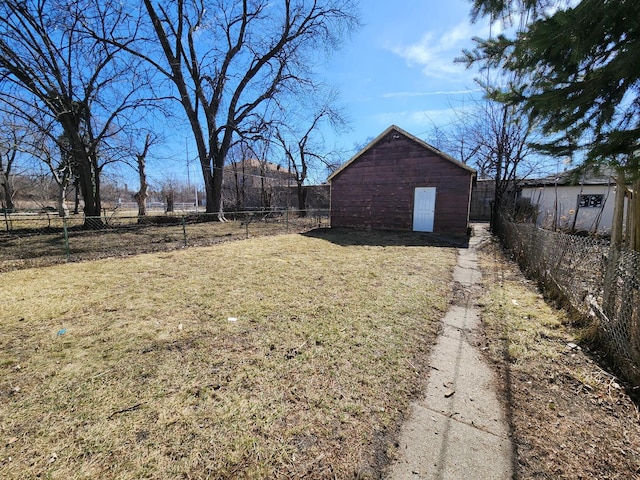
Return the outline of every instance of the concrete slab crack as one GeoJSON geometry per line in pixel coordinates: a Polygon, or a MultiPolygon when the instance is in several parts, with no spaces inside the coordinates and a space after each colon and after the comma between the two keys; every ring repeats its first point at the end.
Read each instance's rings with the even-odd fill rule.
{"type": "Polygon", "coordinates": [[[485,361],[474,338],[480,328],[479,311],[472,307],[482,275],[476,264],[475,246],[481,243],[488,232],[483,228],[475,228],[475,235],[471,237],[468,249],[458,248],[458,263],[453,274],[455,296],[462,297],[465,301],[452,304],[442,321],[443,329],[432,351],[430,372],[423,398],[412,404],[409,418],[402,429],[399,444],[407,447],[401,449],[399,459],[390,467],[387,478],[394,480],[411,478],[430,479],[512,479],[512,450],[507,419],[496,390],[495,373],[485,361]]]}

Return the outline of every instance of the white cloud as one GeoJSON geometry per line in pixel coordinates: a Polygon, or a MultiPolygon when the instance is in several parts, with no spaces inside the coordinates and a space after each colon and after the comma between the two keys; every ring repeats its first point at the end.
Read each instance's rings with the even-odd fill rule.
{"type": "Polygon", "coordinates": [[[445,33],[440,39],[438,43],[438,48],[445,51],[456,49],[463,43],[467,43],[469,39],[473,36],[473,32],[469,23],[461,23],[448,32],[445,33]]]}
{"type": "Polygon", "coordinates": [[[392,52],[405,60],[409,66],[421,66],[423,74],[429,77],[443,78],[453,74],[464,75],[465,65],[454,63],[455,58],[459,57],[463,49],[472,46],[471,39],[476,36],[483,37],[489,36],[489,27],[477,24],[473,25],[465,21],[448,30],[438,37],[432,32],[425,32],[419,41],[413,44],[396,46],[389,48],[392,52]]]}
{"type": "Polygon", "coordinates": [[[471,103],[461,105],[438,108],[409,110],[389,111],[376,114],[371,117],[379,128],[386,128],[388,125],[395,124],[401,127],[405,126],[407,130],[416,133],[429,130],[434,125],[444,128],[448,127],[459,122],[459,118],[468,112],[470,113],[476,110],[476,104],[471,103]]]}

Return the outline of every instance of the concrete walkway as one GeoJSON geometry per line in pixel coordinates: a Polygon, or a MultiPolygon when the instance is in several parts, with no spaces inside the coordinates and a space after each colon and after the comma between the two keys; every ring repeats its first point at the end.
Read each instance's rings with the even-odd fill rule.
{"type": "Polygon", "coordinates": [[[443,330],[432,352],[431,371],[423,398],[413,403],[408,421],[403,425],[399,442],[399,460],[390,467],[387,478],[391,480],[444,479],[512,479],[512,447],[504,408],[496,392],[494,372],[482,357],[474,337],[480,327],[478,310],[474,306],[473,289],[482,277],[477,265],[476,247],[488,234],[485,225],[474,225],[474,232],[467,248],[458,250],[458,263],[454,272],[454,281],[460,284],[461,305],[452,306],[443,319],[443,330]]]}

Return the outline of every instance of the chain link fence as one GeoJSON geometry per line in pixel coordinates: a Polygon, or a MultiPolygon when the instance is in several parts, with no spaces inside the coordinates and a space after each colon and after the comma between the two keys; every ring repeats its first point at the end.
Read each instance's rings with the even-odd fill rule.
{"type": "Polygon", "coordinates": [[[54,213],[22,214],[5,214],[1,217],[3,229],[0,233],[0,272],[23,268],[75,261],[171,250],[185,247],[213,245],[221,242],[259,236],[303,232],[315,228],[329,226],[329,212],[321,210],[305,211],[290,210],[274,211],[225,212],[225,221],[220,221],[217,214],[186,212],[145,216],[141,217],[120,212],[111,212],[99,217],[85,217],[78,214],[63,218],[54,213]]]}
{"type": "Polygon", "coordinates": [[[607,240],[548,231],[527,223],[515,223],[503,216],[496,221],[495,231],[515,257],[523,270],[528,274],[538,279],[542,287],[550,293],[560,293],[580,314],[597,319],[598,338],[623,375],[636,388],[640,388],[640,253],[619,247],[612,247],[607,240]]]}

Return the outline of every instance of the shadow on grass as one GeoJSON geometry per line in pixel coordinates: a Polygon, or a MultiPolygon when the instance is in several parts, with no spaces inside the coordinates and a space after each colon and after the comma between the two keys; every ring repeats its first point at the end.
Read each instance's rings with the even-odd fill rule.
{"type": "Polygon", "coordinates": [[[302,234],[308,237],[322,239],[343,246],[425,246],[453,248],[468,248],[469,241],[468,237],[458,236],[450,236],[439,234],[422,232],[402,231],[380,230],[370,230],[351,228],[322,228],[312,230],[302,234]]]}

